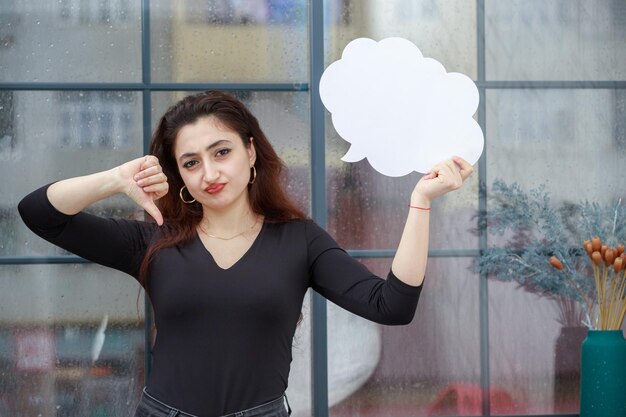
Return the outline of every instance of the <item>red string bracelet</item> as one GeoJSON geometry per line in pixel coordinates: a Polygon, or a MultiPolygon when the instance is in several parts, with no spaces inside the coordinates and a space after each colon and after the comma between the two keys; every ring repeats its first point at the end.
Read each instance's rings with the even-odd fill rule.
{"type": "Polygon", "coordinates": [[[429,207],[427,208],[416,206],[409,204],[408,205],[409,208],[413,208],[426,211],[430,211],[432,209],[429,207]]]}

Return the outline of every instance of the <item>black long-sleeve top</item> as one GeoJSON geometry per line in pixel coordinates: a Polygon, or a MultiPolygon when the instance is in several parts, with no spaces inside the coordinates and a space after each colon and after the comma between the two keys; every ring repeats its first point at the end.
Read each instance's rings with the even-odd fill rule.
{"type": "MultiPolygon", "coordinates": [[[[258,236],[244,256],[228,269],[220,269],[197,235],[189,244],[160,250],[151,262],[146,291],[154,309],[157,336],[153,350],[153,370],[146,385],[149,393],[164,402],[183,411],[200,416],[223,415],[265,403],[281,396],[287,388],[292,343],[306,290],[310,287],[334,303],[362,317],[387,325],[407,324],[413,318],[421,289],[402,282],[390,271],[386,281],[376,276],[341,249],[329,235],[312,221],[304,220],[282,223],[264,223],[258,236]]],[[[17,207],[23,220],[32,231],[50,242],[84,258],[138,277],[139,266],[149,245],[162,231],[155,223],[117,219],[106,219],[83,213],[68,215],[59,212],[49,201],[44,186],[25,197],[17,207]]]]}

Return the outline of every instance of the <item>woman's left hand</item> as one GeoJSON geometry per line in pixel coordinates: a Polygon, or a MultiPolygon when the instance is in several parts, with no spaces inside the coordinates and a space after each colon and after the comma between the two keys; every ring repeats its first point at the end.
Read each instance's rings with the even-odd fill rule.
{"type": "Polygon", "coordinates": [[[431,202],[435,199],[446,193],[460,188],[466,179],[472,174],[473,170],[472,165],[462,158],[456,156],[448,160],[437,164],[430,172],[426,174],[419,180],[414,189],[411,198],[411,204],[429,207],[431,202]]]}

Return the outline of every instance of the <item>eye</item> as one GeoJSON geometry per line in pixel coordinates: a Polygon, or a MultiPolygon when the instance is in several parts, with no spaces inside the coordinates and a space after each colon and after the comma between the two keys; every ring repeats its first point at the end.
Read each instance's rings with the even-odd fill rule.
{"type": "Polygon", "coordinates": [[[184,162],[182,166],[187,169],[191,168],[192,167],[198,163],[198,161],[194,160],[190,160],[185,162],[184,162]]]}
{"type": "Polygon", "coordinates": [[[221,149],[216,152],[216,157],[223,157],[227,155],[231,152],[231,149],[225,148],[221,149]]]}

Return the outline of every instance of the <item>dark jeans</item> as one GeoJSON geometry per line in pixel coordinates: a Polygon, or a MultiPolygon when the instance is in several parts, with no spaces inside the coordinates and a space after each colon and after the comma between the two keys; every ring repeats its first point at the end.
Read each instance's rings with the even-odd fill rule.
{"type": "MultiPolygon", "coordinates": [[[[192,414],[186,413],[169,406],[148,394],[144,387],[142,396],[135,413],[135,417],[199,417],[192,414]]],[[[285,394],[277,399],[267,403],[221,417],[287,417],[292,413],[285,394]]]]}

